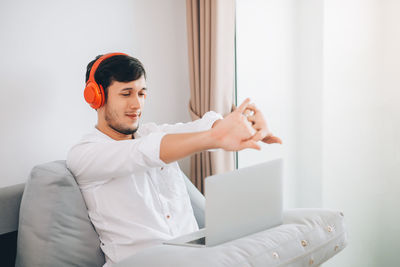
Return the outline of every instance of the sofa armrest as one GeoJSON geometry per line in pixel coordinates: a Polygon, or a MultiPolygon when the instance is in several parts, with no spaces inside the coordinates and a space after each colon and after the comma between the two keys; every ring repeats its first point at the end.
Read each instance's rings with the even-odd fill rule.
{"type": "Polygon", "coordinates": [[[25,184],[18,184],[8,187],[0,188],[0,252],[1,266],[8,267],[13,267],[15,263],[16,250],[17,240],[17,234],[19,218],[19,213],[21,200],[24,189],[25,184]]]}
{"type": "Polygon", "coordinates": [[[145,249],[118,263],[114,267],[149,266],[199,267],[204,266],[213,267],[274,266],[289,266],[293,267],[310,266],[318,266],[342,250],[347,245],[347,239],[342,212],[323,209],[296,209],[284,211],[284,224],[241,238],[212,247],[200,248],[166,245],[161,245],[145,249]]]}
{"type": "Polygon", "coordinates": [[[1,188],[0,189],[0,235],[12,232],[17,231],[18,227],[19,210],[22,196],[24,189],[25,184],[18,184],[12,186],[1,188]]]}

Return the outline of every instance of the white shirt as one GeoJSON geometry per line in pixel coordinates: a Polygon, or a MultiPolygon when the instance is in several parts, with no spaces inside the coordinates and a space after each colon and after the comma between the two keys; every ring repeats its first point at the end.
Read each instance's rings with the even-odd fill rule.
{"type": "Polygon", "coordinates": [[[159,158],[160,143],[163,136],[168,133],[178,133],[204,131],[210,129],[217,119],[222,119],[221,115],[214,112],[207,112],[201,119],[187,123],[157,125],[153,123],[142,124],[134,135],[135,139],[117,141],[104,134],[95,128],[92,133],[86,135],[75,145],[70,150],[67,157],[67,166],[74,175],[80,188],[88,210],[89,216],[100,238],[100,245],[106,257],[105,267],[119,261],[145,248],[150,247],[177,236],[198,230],[198,226],[194,216],[189,197],[182,174],[177,162],[166,164],[159,158]]]}

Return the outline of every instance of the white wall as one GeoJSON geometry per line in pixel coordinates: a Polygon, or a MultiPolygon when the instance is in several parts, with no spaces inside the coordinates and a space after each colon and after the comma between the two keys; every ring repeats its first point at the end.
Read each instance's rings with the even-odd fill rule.
{"type": "MultiPolygon", "coordinates": [[[[167,122],[190,121],[187,106],[190,91],[188,77],[185,0],[159,1],[155,0],[141,1],[118,0],[114,1],[100,0],[80,1],[76,0],[56,1],[2,0],[0,4],[0,120],[1,124],[0,139],[0,155],[1,169],[0,187],[25,182],[33,165],[64,158],[68,150],[82,135],[90,130],[96,124],[96,114],[83,100],[84,79],[87,63],[99,54],[116,51],[126,52],[140,59],[145,66],[148,76],[149,93],[144,113],[144,121],[167,122]]],[[[185,159],[180,166],[187,174],[190,163],[185,159]]]]}
{"type": "Polygon", "coordinates": [[[256,164],[264,161],[281,157],[285,159],[284,164],[284,172],[285,178],[284,189],[285,193],[284,206],[293,206],[296,201],[296,181],[293,179],[295,175],[296,139],[293,126],[294,115],[295,111],[293,93],[293,86],[295,78],[293,70],[294,51],[293,40],[293,8],[292,1],[252,1],[238,0],[236,14],[237,78],[237,99],[238,105],[248,96],[264,114],[270,127],[274,134],[283,140],[284,145],[263,145],[261,151],[251,150],[242,151],[238,153],[239,168],[256,164]]]}
{"type": "Polygon", "coordinates": [[[295,207],[322,207],[322,141],[323,135],[322,118],[323,76],[323,1],[319,0],[297,0],[294,2],[295,30],[295,37],[294,42],[295,50],[294,55],[295,81],[293,88],[295,110],[294,121],[295,128],[292,134],[296,135],[296,145],[297,149],[296,158],[296,174],[294,178],[296,181],[297,201],[295,207]]]}
{"type": "Polygon", "coordinates": [[[339,207],[344,211],[349,237],[349,246],[325,266],[364,266],[399,266],[398,258],[400,231],[399,221],[400,213],[397,205],[400,201],[400,90],[400,54],[399,50],[400,44],[399,16],[400,6],[399,1],[361,0],[325,1],[324,16],[324,108],[323,113],[324,123],[323,158],[323,202],[325,207],[339,207]]]}
{"type": "Polygon", "coordinates": [[[398,252],[400,248],[400,213],[397,205],[400,201],[400,72],[400,2],[393,0],[285,0],[251,1],[237,0],[238,76],[238,94],[239,102],[246,96],[251,96],[264,113],[274,133],[283,138],[284,146],[265,145],[262,152],[250,151],[239,152],[239,166],[245,166],[280,156],[285,159],[285,207],[322,207],[344,211],[349,243],[345,249],[323,266],[341,267],[398,266],[398,252]]]}
{"type": "Polygon", "coordinates": [[[253,1],[237,0],[237,80],[238,104],[246,97],[250,97],[262,111],[273,133],[283,139],[283,145],[263,145],[262,151],[247,150],[239,153],[239,167],[249,166],[264,161],[280,157],[284,158],[284,207],[318,207],[322,205],[321,189],[322,123],[321,119],[322,91],[322,4],[320,0],[308,1],[283,0],[278,1],[252,0],[253,1]]]}

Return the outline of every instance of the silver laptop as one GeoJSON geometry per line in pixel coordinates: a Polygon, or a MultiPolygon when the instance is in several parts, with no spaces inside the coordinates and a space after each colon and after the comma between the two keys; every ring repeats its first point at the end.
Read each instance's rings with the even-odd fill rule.
{"type": "Polygon", "coordinates": [[[282,171],[283,159],[277,159],[260,164],[226,173],[210,176],[205,179],[205,197],[206,201],[205,210],[205,228],[198,231],[181,236],[165,242],[163,244],[200,247],[213,246],[273,227],[282,224],[282,211],[283,207],[282,192],[282,171]]]}

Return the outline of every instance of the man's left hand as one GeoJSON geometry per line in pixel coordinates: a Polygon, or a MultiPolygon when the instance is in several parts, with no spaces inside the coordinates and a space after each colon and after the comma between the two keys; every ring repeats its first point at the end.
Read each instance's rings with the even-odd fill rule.
{"type": "Polygon", "coordinates": [[[249,104],[244,112],[244,114],[247,118],[252,124],[253,128],[257,131],[252,138],[252,140],[258,141],[262,141],[265,143],[269,144],[278,143],[282,144],[282,142],[280,138],[273,135],[271,131],[269,130],[265,119],[263,115],[259,109],[253,104],[249,104]]]}

